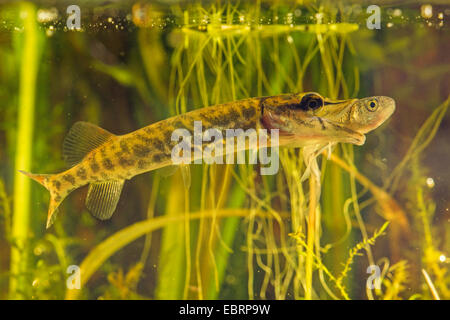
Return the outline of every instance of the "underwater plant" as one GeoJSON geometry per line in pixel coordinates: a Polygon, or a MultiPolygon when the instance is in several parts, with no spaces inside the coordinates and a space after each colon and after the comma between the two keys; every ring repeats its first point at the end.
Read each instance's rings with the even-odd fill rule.
{"type": "MultiPolygon", "coordinates": [[[[36,299],[295,299],[449,299],[448,226],[448,192],[437,198],[433,183],[445,188],[445,178],[430,177],[438,171],[428,161],[437,151],[448,157],[448,143],[440,138],[441,130],[448,130],[449,89],[424,88],[419,105],[411,101],[411,81],[445,83],[446,64],[436,55],[437,68],[426,73],[416,58],[441,51],[444,31],[406,25],[413,38],[431,42],[428,48],[407,49],[411,40],[394,37],[407,31],[384,26],[381,30],[366,30],[364,7],[349,2],[315,1],[205,1],[167,4],[142,1],[128,5],[90,7],[81,31],[66,30],[64,15],[48,21],[34,19],[55,9],[30,3],[0,5],[0,17],[7,22],[0,30],[0,57],[11,60],[11,67],[0,71],[0,96],[8,106],[0,110],[0,217],[1,239],[0,286],[0,297],[36,299]],[[369,135],[363,147],[344,144],[279,149],[280,169],[276,175],[261,175],[262,164],[194,164],[166,170],[160,169],[139,176],[120,188],[123,198],[115,203],[113,219],[103,223],[90,216],[84,205],[86,190],[74,191],[60,207],[60,213],[51,229],[44,231],[48,200],[45,190],[17,172],[60,172],[65,167],[61,158],[63,138],[76,121],[92,122],[120,136],[153,123],[212,106],[250,98],[297,94],[299,105],[305,92],[317,92],[332,105],[362,96],[392,95],[398,108],[388,123],[369,135]],[[76,266],[82,276],[75,287],[67,286],[69,266],[76,266]],[[374,287],[370,285],[371,272],[379,272],[374,287]]],[[[415,9],[407,5],[402,8],[404,16],[416,16],[415,9]]],[[[390,24],[404,21],[392,10],[390,24]]]]}

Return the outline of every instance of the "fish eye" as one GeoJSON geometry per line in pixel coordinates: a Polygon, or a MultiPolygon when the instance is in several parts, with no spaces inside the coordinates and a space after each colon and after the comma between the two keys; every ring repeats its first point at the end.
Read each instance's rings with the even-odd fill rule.
{"type": "Polygon", "coordinates": [[[324,104],[323,98],[319,96],[316,94],[306,94],[302,99],[300,103],[300,108],[304,110],[315,110],[323,106],[324,104]]]}
{"type": "Polygon", "coordinates": [[[316,99],[310,99],[308,102],[308,108],[312,109],[316,109],[318,107],[318,103],[316,99]]]}
{"type": "Polygon", "coordinates": [[[366,105],[367,110],[371,112],[377,111],[376,110],[378,107],[378,101],[375,99],[373,99],[369,101],[368,102],[366,105]]]}

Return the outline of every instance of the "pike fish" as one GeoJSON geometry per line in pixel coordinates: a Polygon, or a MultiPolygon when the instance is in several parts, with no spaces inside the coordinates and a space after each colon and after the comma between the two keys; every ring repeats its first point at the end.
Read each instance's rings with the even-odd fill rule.
{"type": "Polygon", "coordinates": [[[249,98],[199,109],[160,121],[125,135],[115,135],[93,124],[85,122],[78,122],[73,125],[63,143],[63,157],[70,168],[60,173],[52,174],[34,174],[20,171],[47,188],[50,193],[50,201],[47,220],[47,229],[52,225],[59,205],[72,191],[85,185],[89,185],[85,206],[93,216],[101,220],[109,219],[115,210],[125,181],[139,174],[172,165],[171,151],[177,143],[171,139],[174,129],[185,129],[192,133],[195,121],[201,121],[204,130],[212,128],[222,131],[229,129],[256,129],[279,130],[279,146],[294,147],[302,147],[312,145],[323,145],[340,142],[361,145],[365,143],[365,135],[385,122],[395,110],[395,103],[392,98],[381,96],[343,100],[330,100],[314,92],[307,92],[263,97],[249,98]]]}

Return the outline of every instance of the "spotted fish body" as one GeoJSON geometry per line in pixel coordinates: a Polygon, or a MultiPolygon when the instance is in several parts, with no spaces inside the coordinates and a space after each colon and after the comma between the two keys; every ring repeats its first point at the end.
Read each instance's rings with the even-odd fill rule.
{"type": "Polygon", "coordinates": [[[49,190],[51,198],[48,214],[47,228],[53,223],[57,207],[69,193],[78,188],[90,184],[86,201],[87,209],[96,217],[103,220],[111,217],[117,205],[124,181],[145,172],[172,165],[171,155],[173,149],[178,142],[171,139],[174,129],[187,129],[192,135],[194,131],[194,121],[201,121],[203,131],[213,128],[223,132],[227,129],[278,129],[280,133],[279,145],[298,147],[310,144],[337,142],[346,142],[361,145],[365,140],[364,134],[383,123],[395,110],[395,103],[389,97],[377,97],[339,101],[330,101],[315,93],[299,93],[257,98],[246,99],[196,110],[155,123],[125,135],[118,136],[92,124],[84,122],[75,123],[65,140],[63,147],[63,155],[71,168],[61,173],[47,175],[22,172],[42,184],[49,190]],[[368,113],[367,103],[372,103],[376,102],[376,109],[368,113]]]}

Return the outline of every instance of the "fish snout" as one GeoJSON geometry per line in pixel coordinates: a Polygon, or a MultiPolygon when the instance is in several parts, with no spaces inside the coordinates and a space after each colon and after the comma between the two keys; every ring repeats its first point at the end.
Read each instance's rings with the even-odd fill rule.
{"type": "Polygon", "coordinates": [[[381,96],[380,98],[379,96],[379,102],[382,107],[382,111],[385,117],[384,121],[385,120],[388,119],[393,113],[394,112],[396,107],[395,100],[389,97],[385,96],[381,96]]]}

